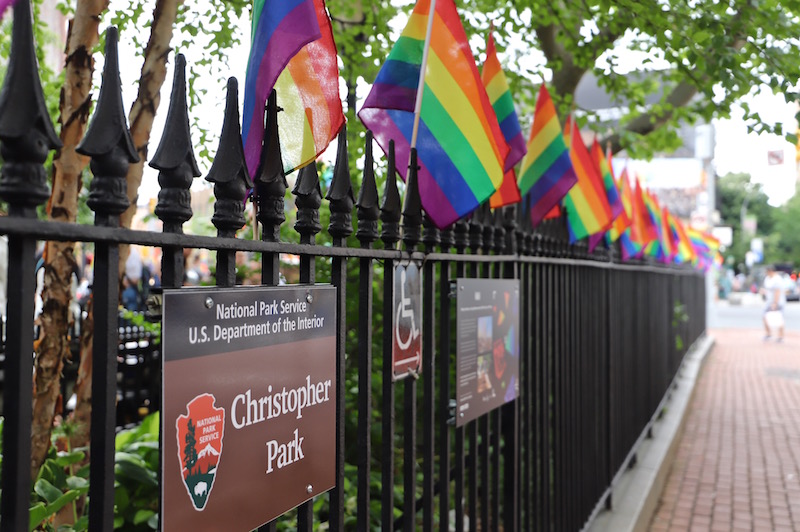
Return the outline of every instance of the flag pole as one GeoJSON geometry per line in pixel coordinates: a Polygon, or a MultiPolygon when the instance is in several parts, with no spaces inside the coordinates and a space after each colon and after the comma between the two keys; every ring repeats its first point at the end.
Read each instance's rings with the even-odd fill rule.
{"type": "Polygon", "coordinates": [[[424,45],[418,86],[415,104],[413,128],[411,142],[410,146],[411,150],[415,150],[417,141],[420,117],[423,93],[424,92],[425,76],[429,54],[431,35],[432,37],[432,30],[435,13],[436,0],[431,0],[428,17],[425,42],[424,45]]]}

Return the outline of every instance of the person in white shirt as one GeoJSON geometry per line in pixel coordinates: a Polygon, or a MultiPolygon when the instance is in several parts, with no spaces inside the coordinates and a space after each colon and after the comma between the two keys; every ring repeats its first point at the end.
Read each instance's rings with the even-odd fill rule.
{"type": "MultiPolygon", "coordinates": [[[[784,283],[782,277],[776,274],[776,269],[772,266],[768,266],[766,275],[763,286],[763,292],[766,297],[766,306],[763,320],[766,333],[765,340],[768,340],[771,336],[771,329],[768,323],[766,315],[768,312],[777,311],[783,314],[783,310],[786,303],[785,290],[784,283]]],[[[784,333],[784,328],[782,324],[778,329],[778,336],[777,341],[782,342],[784,333]]]]}

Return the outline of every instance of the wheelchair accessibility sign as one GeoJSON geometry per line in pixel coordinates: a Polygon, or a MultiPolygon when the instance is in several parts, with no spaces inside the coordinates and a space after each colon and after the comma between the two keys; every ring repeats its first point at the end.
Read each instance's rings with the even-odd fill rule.
{"type": "Polygon", "coordinates": [[[393,377],[395,381],[410,376],[416,377],[421,370],[422,321],[421,282],[421,273],[418,264],[411,262],[402,262],[395,267],[394,276],[393,314],[392,323],[393,347],[392,353],[393,359],[393,377]]]}

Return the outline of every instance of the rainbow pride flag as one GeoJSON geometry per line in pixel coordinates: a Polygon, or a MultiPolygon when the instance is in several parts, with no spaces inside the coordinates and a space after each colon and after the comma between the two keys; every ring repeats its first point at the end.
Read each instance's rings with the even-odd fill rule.
{"type": "MultiPolygon", "coordinates": [[[[617,185],[610,162],[595,138],[592,144],[591,153],[592,160],[595,164],[595,168],[602,178],[611,212],[612,224],[609,228],[609,231],[619,217],[626,216],[620,196],[620,192],[617,185]]],[[[590,253],[602,241],[608,233],[600,233],[589,236],[589,247],[590,253]]]]}
{"type": "Polygon", "coordinates": [[[669,212],[669,218],[668,222],[673,235],[673,239],[676,244],[675,262],[680,264],[687,263],[694,263],[697,257],[696,253],[689,238],[685,228],[679,219],[669,212]]]}
{"type": "Polygon", "coordinates": [[[336,46],[333,37],[330,19],[327,12],[324,0],[313,0],[321,37],[305,45],[289,62],[276,81],[277,103],[282,112],[278,113],[278,121],[282,160],[287,174],[310,163],[323,152],[338,134],[345,122],[339,90],[339,73],[336,46]]]}
{"type": "Polygon", "coordinates": [[[317,39],[321,36],[318,20],[313,0],[254,0],[253,11],[251,48],[246,72],[244,93],[243,140],[246,161],[250,175],[255,175],[258,167],[263,142],[264,128],[265,105],[278,77],[292,57],[308,43],[317,39]]]}
{"type": "MultiPolygon", "coordinates": [[[[453,0],[437,0],[423,90],[417,146],[419,168],[418,181],[423,208],[438,227],[444,228],[471,212],[490,197],[502,185],[506,158],[509,151],[493,108],[481,79],[453,0]]],[[[374,136],[384,152],[388,152],[389,142],[394,140],[398,172],[405,178],[410,157],[410,145],[414,120],[414,112],[430,8],[430,0],[418,0],[405,28],[382,67],[358,116],[374,136]]]]}
{"type": "Polygon", "coordinates": [[[661,208],[652,194],[648,190],[643,190],[643,198],[647,213],[649,217],[650,223],[653,228],[655,233],[655,237],[644,249],[645,254],[653,257],[662,262],[666,262],[666,255],[668,244],[664,239],[663,227],[661,213],[661,208]]]}
{"type": "Polygon", "coordinates": [[[537,100],[533,123],[527,146],[527,152],[522,161],[518,179],[520,191],[523,195],[530,194],[531,206],[530,214],[534,228],[556,208],[564,197],[578,180],[556,112],[555,106],[545,85],[541,84],[537,100]]]}
{"type": "Polygon", "coordinates": [[[631,237],[636,244],[641,248],[645,248],[648,244],[657,238],[657,234],[644,200],[643,192],[638,179],[635,179],[636,184],[633,197],[632,212],[633,212],[631,230],[631,237]]]}
{"type": "Polygon", "coordinates": [[[633,197],[627,173],[627,169],[624,169],[618,180],[616,180],[616,186],[619,191],[619,196],[623,209],[619,216],[614,221],[606,235],[609,243],[614,242],[620,237],[631,224],[633,197]]]}
{"type": "Polygon", "coordinates": [[[570,148],[570,155],[578,180],[577,184],[568,192],[565,202],[571,244],[588,236],[606,231],[610,226],[613,220],[609,203],[601,178],[596,170],[573,119],[567,122],[565,135],[569,138],[570,148]]]}
{"type": "Polygon", "coordinates": [[[520,127],[507,81],[498,58],[493,34],[490,30],[487,46],[487,56],[482,73],[482,81],[484,85],[500,126],[503,136],[509,148],[504,167],[505,172],[502,186],[490,197],[490,207],[495,208],[519,202],[521,198],[514,168],[527,152],[527,148],[520,127]]]}
{"type": "Polygon", "coordinates": [[[709,234],[692,228],[687,228],[687,234],[691,242],[696,254],[696,258],[694,264],[698,268],[706,270],[719,262],[719,250],[720,244],[718,240],[709,234]]]}
{"type": "Polygon", "coordinates": [[[631,229],[627,228],[619,237],[620,248],[623,261],[627,261],[638,257],[641,253],[641,246],[634,241],[631,235],[631,229]]]}

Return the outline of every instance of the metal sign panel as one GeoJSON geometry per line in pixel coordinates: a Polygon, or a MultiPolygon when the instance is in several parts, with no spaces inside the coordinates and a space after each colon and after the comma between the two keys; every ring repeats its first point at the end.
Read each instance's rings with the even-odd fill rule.
{"type": "Polygon", "coordinates": [[[457,279],[456,400],[456,425],[460,426],[517,398],[519,393],[519,280],[478,279],[457,279]]]}
{"type": "Polygon", "coordinates": [[[335,486],[336,288],[325,286],[164,290],[163,301],[162,511],[164,530],[252,530],[335,486]]]}
{"type": "Polygon", "coordinates": [[[393,375],[395,381],[411,375],[418,375],[421,369],[422,315],[421,286],[421,273],[419,265],[414,262],[404,262],[397,265],[394,272],[393,309],[392,327],[393,343],[392,355],[393,359],[393,375]]]}

